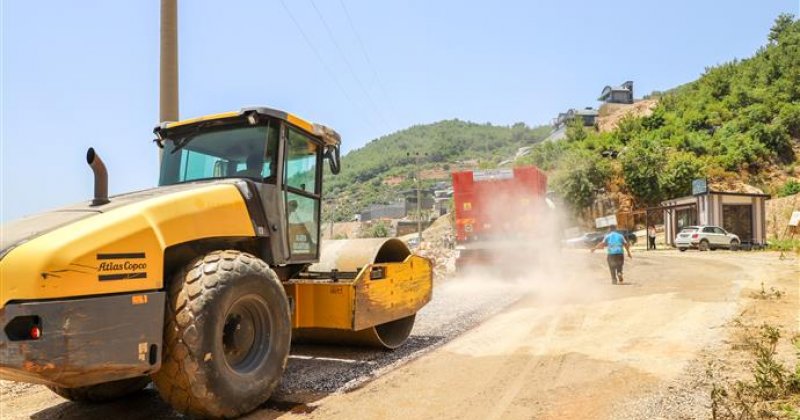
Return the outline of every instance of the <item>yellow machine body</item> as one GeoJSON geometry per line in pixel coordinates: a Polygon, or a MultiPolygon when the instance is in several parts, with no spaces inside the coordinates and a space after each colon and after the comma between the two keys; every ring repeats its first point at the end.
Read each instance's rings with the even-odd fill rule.
{"type": "Polygon", "coordinates": [[[159,194],[70,223],[38,236],[11,249],[0,263],[0,309],[11,300],[23,301],[75,297],[161,289],[163,284],[165,250],[172,245],[215,237],[254,237],[253,227],[241,194],[233,184],[210,184],[167,194],[159,194]],[[224,219],[225,223],[211,223],[215,221],[224,219]]]}

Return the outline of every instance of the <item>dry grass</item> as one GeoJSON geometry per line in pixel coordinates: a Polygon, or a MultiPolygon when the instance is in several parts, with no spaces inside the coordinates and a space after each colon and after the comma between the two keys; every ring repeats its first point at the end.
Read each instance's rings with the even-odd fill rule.
{"type": "Polygon", "coordinates": [[[766,323],[756,327],[743,324],[738,319],[735,323],[739,329],[739,342],[733,346],[747,350],[749,357],[748,361],[750,373],[748,378],[742,380],[722,379],[721,367],[711,363],[706,372],[711,385],[712,417],[715,420],[800,419],[800,336],[794,336],[791,341],[795,349],[796,355],[793,368],[779,359],[777,349],[782,337],[782,330],[766,323]]]}

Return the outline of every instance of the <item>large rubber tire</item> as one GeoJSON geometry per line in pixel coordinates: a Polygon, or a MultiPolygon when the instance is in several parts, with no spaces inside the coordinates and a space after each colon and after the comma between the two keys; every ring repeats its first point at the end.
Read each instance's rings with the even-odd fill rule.
{"type": "Polygon", "coordinates": [[[267,400],[279,382],[287,361],[291,339],[291,329],[289,303],[283,287],[276,275],[265,262],[249,254],[233,250],[212,252],[191,262],[173,278],[169,291],[162,368],[152,377],[161,396],[177,410],[198,417],[237,417],[253,410],[267,400]]]}
{"type": "Polygon", "coordinates": [[[71,401],[82,402],[100,403],[115,400],[137,392],[145,388],[151,381],[150,377],[146,376],[142,376],[88,386],[72,388],[67,388],[55,386],[47,386],[51,391],[62,397],[71,401]]]}
{"type": "Polygon", "coordinates": [[[733,251],[738,251],[740,248],[740,243],[738,240],[734,239],[730,241],[730,250],[733,251]]]}
{"type": "Polygon", "coordinates": [[[710,250],[710,245],[708,241],[704,239],[700,241],[698,245],[698,249],[701,251],[706,251],[710,250]]]}

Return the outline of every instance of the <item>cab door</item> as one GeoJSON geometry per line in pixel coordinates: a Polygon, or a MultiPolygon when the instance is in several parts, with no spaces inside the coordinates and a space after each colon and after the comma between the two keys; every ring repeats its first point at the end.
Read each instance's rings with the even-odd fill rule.
{"type": "Polygon", "coordinates": [[[286,238],[288,242],[289,258],[290,263],[314,262],[318,260],[319,254],[319,227],[320,213],[322,144],[298,129],[286,124],[286,140],[283,185],[287,233],[286,238]]]}

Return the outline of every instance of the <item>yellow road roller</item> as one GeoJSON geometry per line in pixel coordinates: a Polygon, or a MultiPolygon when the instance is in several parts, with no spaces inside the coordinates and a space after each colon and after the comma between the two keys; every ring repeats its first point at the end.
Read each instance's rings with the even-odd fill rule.
{"type": "Polygon", "coordinates": [[[106,167],[92,148],[86,155],[94,174],[94,197],[86,202],[23,218],[1,227],[0,246],[0,379],[44,384],[64,398],[79,401],[102,401],[121,397],[144,388],[152,379],[163,398],[181,412],[201,417],[235,417],[251,411],[268,399],[284,371],[292,340],[371,345],[391,350],[403,344],[410,334],[417,311],[432,299],[432,268],[429,260],[411,254],[403,242],[396,239],[361,239],[321,243],[319,230],[324,165],[335,175],[340,169],[340,137],[334,130],[275,109],[256,107],[159,125],[154,131],[161,156],[160,179],[157,188],[108,197],[106,167]]]}

